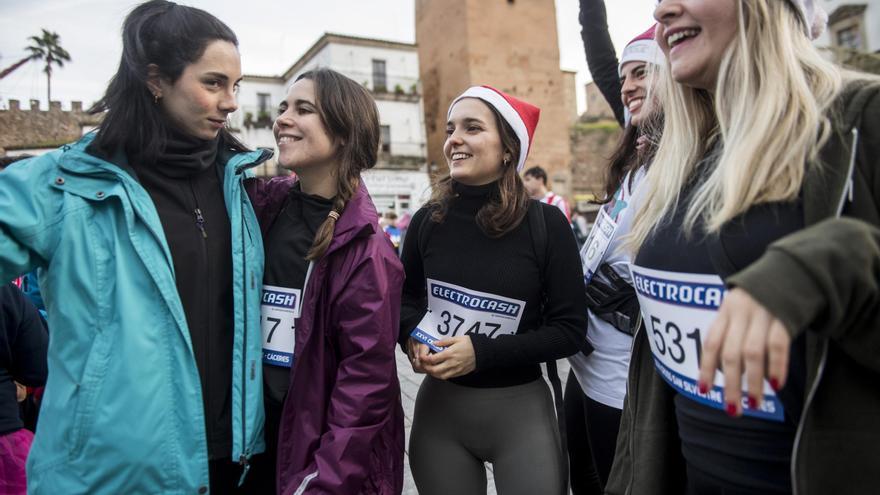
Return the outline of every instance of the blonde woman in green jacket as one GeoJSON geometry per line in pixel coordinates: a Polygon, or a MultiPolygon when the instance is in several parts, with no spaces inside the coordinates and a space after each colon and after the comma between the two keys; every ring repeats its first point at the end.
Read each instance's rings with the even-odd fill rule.
{"type": "Polygon", "coordinates": [[[17,163],[0,174],[0,279],[9,280],[38,266],[51,332],[48,356],[49,373],[34,444],[26,464],[30,494],[211,494],[235,492],[252,455],[263,451],[263,419],[259,306],[264,255],[258,225],[242,183],[246,170],[271,156],[269,152],[248,152],[224,128],[226,115],[236,109],[235,90],[242,73],[234,32],[207,12],[158,0],[135,7],[123,26],[123,54],[119,70],[94,111],[106,111],[99,131],[43,156],[17,163]]]}
{"type": "Polygon", "coordinates": [[[653,165],[645,178],[633,232],[635,251],[632,273],[645,322],[635,339],[616,458],[606,492],[612,494],[871,493],[880,485],[880,427],[875,419],[880,416],[880,286],[880,170],[880,84],[866,76],[844,73],[821,57],[810,41],[822,23],[818,7],[808,0],[661,0],[656,9],[657,39],[669,59],[662,105],[667,109],[663,134],[653,165]]]}

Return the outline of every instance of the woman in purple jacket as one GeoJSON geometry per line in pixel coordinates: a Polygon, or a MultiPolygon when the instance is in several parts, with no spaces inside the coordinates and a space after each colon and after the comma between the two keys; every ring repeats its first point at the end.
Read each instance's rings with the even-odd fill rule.
{"type": "Polygon", "coordinates": [[[273,130],[278,144],[280,165],[296,173],[296,177],[251,183],[249,189],[262,227],[266,256],[262,304],[264,378],[267,454],[255,467],[264,493],[294,494],[400,494],[403,482],[404,425],[394,354],[404,271],[391,245],[378,226],[377,213],[359,173],[376,165],[380,132],[377,108],[369,93],[356,82],[332,70],[320,69],[300,74],[280,106],[273,130]]]}

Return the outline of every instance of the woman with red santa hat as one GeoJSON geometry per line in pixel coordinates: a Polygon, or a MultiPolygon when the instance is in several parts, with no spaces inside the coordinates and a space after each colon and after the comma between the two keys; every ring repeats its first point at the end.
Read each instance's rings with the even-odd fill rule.
{"type": "Polygon", "coordinates": [[[406,347],[415,371],[429,374],[422,383],[416,402],[410,444],[411,469],[420,494],[486,493],[486,462],[493,464],[495,484],[501,494],[563,494],[566,490],[565,465],[551,393],[542,378],[540,363],[572,355],[585,345],[586,306],[576,242],[564,214],[555,207],[530,200],[519,176],[533,141],[540,109],[493,88],[482,86],[468,89],[450,104],[444,153],[451,171],[435,185],[432,199],[412,217],[401,257],[406,274],[401,315],[401,343],[406,347]]]}

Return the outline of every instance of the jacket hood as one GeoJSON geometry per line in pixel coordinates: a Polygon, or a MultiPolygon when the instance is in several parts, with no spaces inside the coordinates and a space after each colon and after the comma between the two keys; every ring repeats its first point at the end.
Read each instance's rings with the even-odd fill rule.
{"type": "Polygon", "coordinates": [[[326,254],[331,253],[356,238],[374,234],[378,228],[378,216],[377,211],[371,199],[362,178],[354,195],[349,201],[336,224],[332,240],[326,254]]]}

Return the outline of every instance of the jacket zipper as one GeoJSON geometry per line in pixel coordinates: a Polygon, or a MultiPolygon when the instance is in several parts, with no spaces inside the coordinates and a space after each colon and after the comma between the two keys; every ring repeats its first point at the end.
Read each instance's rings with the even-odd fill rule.
{"type": "MultiPolygon", "coordinates": [[[[816,375],[810,388],[796,432],[793,448],[793,453],[790,468],[793,495],[799,494],[796,465],[797,467],[798,454],[806,417],[816,393],[826,366],[829,346],[828,339],[824,338],[821,342],[822,347],[820,360],[816,375]]],[[[859,133],[857,128],[853,128],[851,132],[852,136],[852,147],[847,179],[837,207],[836,217],[840,219],[847,200],[852,201],[854,188],[853,177],[857,152],[859,133]]]]}
{"type": "MultiPolygon", "coordinates": [[[[201,246],[202,262],[205,268],[206,280],[205,289],[205,299],[207,308],[207,301],[211,301],[211,289],[213,285],[211,278],[211,272],[208,268],[210,264],[208,259],[209,255],[207,244],[208,237],[205,227],[205,220],[200,209],[200,200],[191,178],[188,182],[194,206],[193,211],[195,218],[195,224],[201,235],[201,246]]],[[[208,370],[211,359],[209,339],[206,331],[202,336],[203,340],[204,357],[205,383],[203,391],[204,399],[206,405],[211,405],[211,385],[208,383],[211,378],[208,370]]],[[[206,408],[205,412],[206,424],[206,436],[209,430],[213,433],[213,426],[208,416],[210,409],[206,408]]],[[[209,317],[207,328],[215,328],[214,322],[209,317]]]]}
{"type": "MultiPolygon", "coordinates": [[[[246,221],[245,217],[244,198],[239,197],[240,209],[240,221],[243,226],[240,230],[242,253],[242,266],[243,276],[242,283],[244,291],[243,318],[242,367],[241,366],[242,390],[241,407],[242,441],[243,451],[240,455],[239,460],[242,470],[239,486],[243,483],[250,468],[249,457],[251,446],[245,444],[247,438],[246,433],[247,426],[246,413],[247,391],[247,375],[248,311],[248,286],[247,253],[245,237],[246,221]]],[[[243,176],[239,176],[240,194],[244,194],[243,176]]],[[[254,288],[253,274],[250,274],[250,289],[254,288]]]]}
{"type": "MultiPolygon", "coordinates": [[[[205,221],[201,211],[198,206],[194,209],[194,213],[196,218],[196,224],[202,235],[203,239],[207,239],[207,234],[204,225],[205,225],[205,221]]],[[[198,202],[195,203],[198,204],[198,202]]]]}
{"type": "MultiPolygon", "coordinates": [[[[635,410],[636,406],[634,400],[629,400],[628,402],[630,417],[629,442],[630,474],[630,479],[628,484],[627,493],[632,493],[635,474],[634,443],[635,421],[635,410]]],[[[634,352],[637,345],[637,341],[642,325],[642,319],[641,312],[639,312],[637,324],[633,337],[633,342],[630,354],[630,367],[635,366],[640,368],[640,361],[635,358],[634,352]]],[[[634,399],[635,380],[629,378],[626,394],[628,398],[634,399]]],[[[641,369],[635,369],[636,374],[630,373],[631,376],[637,376],[641,373],[641,369]]]]}
{"type": "MultiPolygon", "coordinates": [[[[249,459],[252,445],[245,445],[247,425],[246,414],[247,386],[247,363],[248,305],[247,301],[248,285],[247,254],[245,236],[250,234],[250,230],[247,226],[245,217],[244,198],[240,196],[239,199],[241,228],[240,232],[242,252],[242,284],[244,300],[243,309],[243,333],[241,374],[242,382],[241,415],[242,433],[242,443],[243,451],[240,455],[239,462],[243,469],[239,482],[241,487],[250,468],[249,459]]],[[[259,157],[254,161],[235,167],[234,174],[238,176],[240,195],[245,195],[243,171],[248,168],[257,166],[272,156],[272,151],[264,149],[259,157]]],[[[250,288],[255,289],[254,274],[250,273],[250,288]]],[[[251,376],[255,376],[255,367],[252,363],[251,370],[251,376]]],[[[224,194],[226,181],[224,177],[224,194]]]]}

